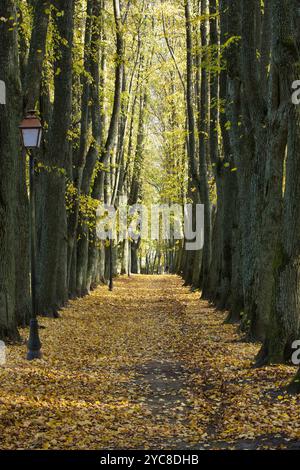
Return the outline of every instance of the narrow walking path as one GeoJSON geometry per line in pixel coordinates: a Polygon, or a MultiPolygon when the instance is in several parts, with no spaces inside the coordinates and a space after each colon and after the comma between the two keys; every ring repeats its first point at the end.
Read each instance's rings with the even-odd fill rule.
{"type": "MultiPolygon", "coordinates": [[[[185,449],[290,447],[297,448],[300,437],[300,398],[287,397],[280,389],[294,373],[294,368],[281,366],[256,370],[250,366],[259,345],[242,343],[236,325],[224,325],[225,313],[218,312],[184,286],[182,280],[175,276],[134,276],[117,279],[113,293],[103,286],[84,299],[72,301],[57,320],[40,318],[44,356],[43,360],[32,363],[25,361],[25,346],[7,346],[7,365],[0,367],[0,449],[185,449]]],[[[23,330],[24,338],[29,332],[23,330]]]]}

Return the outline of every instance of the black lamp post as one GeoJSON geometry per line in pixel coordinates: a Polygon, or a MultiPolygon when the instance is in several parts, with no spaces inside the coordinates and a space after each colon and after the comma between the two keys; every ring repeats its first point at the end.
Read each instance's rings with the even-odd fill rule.
{"type": "Polygon", "coordinates": [[[113,243],[112,239],[110,240],[109,251],[110,251],[109,256],[109,269],[110,273],[109,286],[109,290],[112,291],[113,291],[113,243]]]}
{"type": "Polygon", "coordinates": [[[28,111],[26,117],[19,126],[21,133],[23,145],[26,150],[28,150],[30,161],[30,216],[31,238],[31,286],[32,308],[32,314],[30,322],[30,333],[27,345],[28,349],[27,356],[28,360],[40,359],[42,355],[41,350],[41,343],[39,337],[36,302],[36,237],[35,214],[35,193],[34,188],[35,158],[31,150],[37,149],[40,147],[42,134],[42,126],[40,121],[36,116],[34,111],[28,111]]]}

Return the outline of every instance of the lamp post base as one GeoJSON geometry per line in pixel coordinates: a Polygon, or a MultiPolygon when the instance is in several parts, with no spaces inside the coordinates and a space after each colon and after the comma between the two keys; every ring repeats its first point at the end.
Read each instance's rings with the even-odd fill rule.
{"type": "Polygon", "coordinates": [[[34,319],[30,320],[30,334],[27,346],[28,348],[27,356],[27,360],[30,360],[41,359],[42,355],[41,348],[41,343],[39,337],[38,327],[38,323],[37,319],[34,319]]]}
{"type": "Polygon", "coordinates": [[[27,357],[25,358],[29,361],[35,360],[37,359],[41,359],[42,357],[42,352],[40,351],[36,351],[28,350],[27,357]]]}

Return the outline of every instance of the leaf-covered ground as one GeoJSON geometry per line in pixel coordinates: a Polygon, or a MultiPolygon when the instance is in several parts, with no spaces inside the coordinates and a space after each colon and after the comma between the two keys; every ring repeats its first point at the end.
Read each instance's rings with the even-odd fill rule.
{"type": "MultiPolygon", "coordinates": [[[[41,318],[44,360],[29,363],[25,361],[25,346],[7,346],[7,364],[0,367],[1,392],[0,397],[0,449],[155,449],[263,448],[300,447],[300,398],[291,397],[280,391],[294,374],[295,368],[280,366],[252,370],[251,363],[259,346],[242,342],[236,326],[222,324],[226,314],[218,312],[199,299],[199,293],[191,293],[189,289],[183,286],[180,278],[173,276],[135,276],[131,278],[123,277],[116,281],[114,291],[110,293],[104,285],[84,299],[72,301],[57,320],[41,318]]],[[[29,331],[23,330],[24,339],[29,331]]]]}

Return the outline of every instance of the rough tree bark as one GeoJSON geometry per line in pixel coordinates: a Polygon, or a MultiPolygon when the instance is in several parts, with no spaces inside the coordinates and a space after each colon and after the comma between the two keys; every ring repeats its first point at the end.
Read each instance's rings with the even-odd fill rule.
{"type": "MultiPolygon", "coordinates": [[[[23,158],[17,160],[19,167],[17,173],[19,176],[17,186],[17,218],[19,222],[16,229],[16,312],[19,324],[23,325],[28,324],[31,314],[30,285],[29,273],[30,271],[30,253],[29,212],[29,204],[26,183],[26,160],[24,151],[23,158]]],[[[34,15],[28,60],[23,65],[24,80],[23,95],[23,109],[25,114],[27,110],[36,109],[40,96],[40,92],[42,76],[42,71],[45,54],[47,34],[49,21],[49,11],[50,1],[40,2],[35,1],[33,3],[34,11],[34,15]]]]}
{"type": "MultiPolygon", "coordinates": [[[[185,17],[186,39],[186,101],[187,123],[188,136],[187,137],[187,149],[189,173],[188,194],[189,198],[192,199],[194,203],[199,199],[195,197],[195,189],[198,193],[199,187],[199,179],[196,164],[196,125],[194,107],[194,80],[193,67],[194,57],[193,48],[192,13],[190,0],[185,0],[185,17]]],[[[198,257],[191,251],[185,251],[185,244],[182,258],[183,276],[187,285],[191,285],[193,281],[194,269],[194,264],[198,257]]]]}
{"type": "Polygon", "coordinates": [[[201,0],[201,15],[203,18],[200,29],[201,35],[201,47],[197,55],[201,55],[197,60],[197,66],[201,68],[198,72],[198,86],[199,90],[198,103],[198,129],[199,151],[199,191],[201,202],[204,206],[204,243],[202,257],[200,284],[203,298],[207,298],[207,292],[209,277],[209,272],[211,260],[211,208],[209,187],[208,180],[208,163],[210,159],[209,139],[210,127],[210,73],[205,66],[201,67],[201,63],[206,61],[209,56],[209,4],[208,0],[201,0]]]}
{"type": "MultiPolygon", "coordinates": [[[[115,76],[114,97],[113,108],[109,126],[107,138],[103,149],[99,157],[99,170],[95,178],[92,193],[92,198],[100,200],[103,196],[103,186],[104,182],[103,173],[101,166],[109,164],[111,153],[115,144],[118,130],[121,105],[122,86],[124,62],[124,49],[123,26],[119,0],[114,0],[113,4],[114,8],[114,15],[116,30],[116,57],[115,76]]],[[[94,230],[94,234],[89,245],[89,260],[88,260],[90,272],[96,272],[96,268],[98,257],[98,248],[95,242],[96,238],[96,234],[94,230]]]]}
{"type": "MultiPolygon", "coordinates": [[[[0,337],[4,339],[15,340],[19,339],[17,328],[16,305],[15,244],[15,237],[18,221],[16,217],[17,191],[18,172],[20,167],[16,162],[21,159],[19,132],[18,127],[21,115],[21,86],[19,72],[17,30],[14,24],[16,20],[16,13],[15,2],[10,0],[3,0],[0,5],[0,16],[9,20],[0,22],[0,79],[6,84],[6,104],[0,104],[0,257],[1,261],[0,266],[0,337]]],[[[24,275],[28,275],[28,270],[24,275]]]]}
{"type": "Polygon", "coordinates": [[[72,58],[74,2],[71,0],[67,3],[61,0],[56,0],[55,5],[59,12],[64,11],[62,15],[55,15],[57,29],[60,39],[58,40],[59,48],[56,55],[55,65],[53,118],[50,125],[48,149],[43,158],[44,171],[38,177],[43,179],[43,192],[40,196],[43,212],[39,212],[39,216],[42,216],[42,230],[38,255],[39,263],[38,310],[41,314],[57,316],[57,310],[68,300],[67,279],[67,219],[65,199],[66,179],[65,181],[66,172],[70,165],[69,159],[70,157],[68,137],[71,121],[72,99],[72,58]]]}
{"type": "MultiPolygon", "coordinates": [[[[299,208],[300,194],[299,166],[300,120],[299,107],[291,104],[291,85],[299,76],[300,71],[299,64],[300,31],[299,22],[299,2],[281,1],[276,0],[273,4],[272,16],[273,20],[273,68],[277,67],[273,72],[277,93],[272,95],[277,138],[273,143],[281,146],[284,154],[286,130],[287,124],[287,147],[285,185],[283,200],[282,222],[279,226],[272,266],[273,270],[271,297],[270,321],[268,327],[266,340],[258,359],[258,364],[269,362],[281,362],[290,359],[293,341],[299,337],[299,315],[300,307],[299,302],[300,294],[299,290],[300,242],[299,208]],[[295,17],[293,12],[297,12],[295,17]]],[[[274,190],[271,185],[282,185],[282,160],[278,164],[275,160],[267,191],[272,193],[273,203],[268,198],[269,210],[276,222],[278,218],[278,209],[272,205],[280,198],[274,196],[274,190]]],[[[296,381],[291,387],[291,391],[300,390],[299,385],[296,381]]]]}

